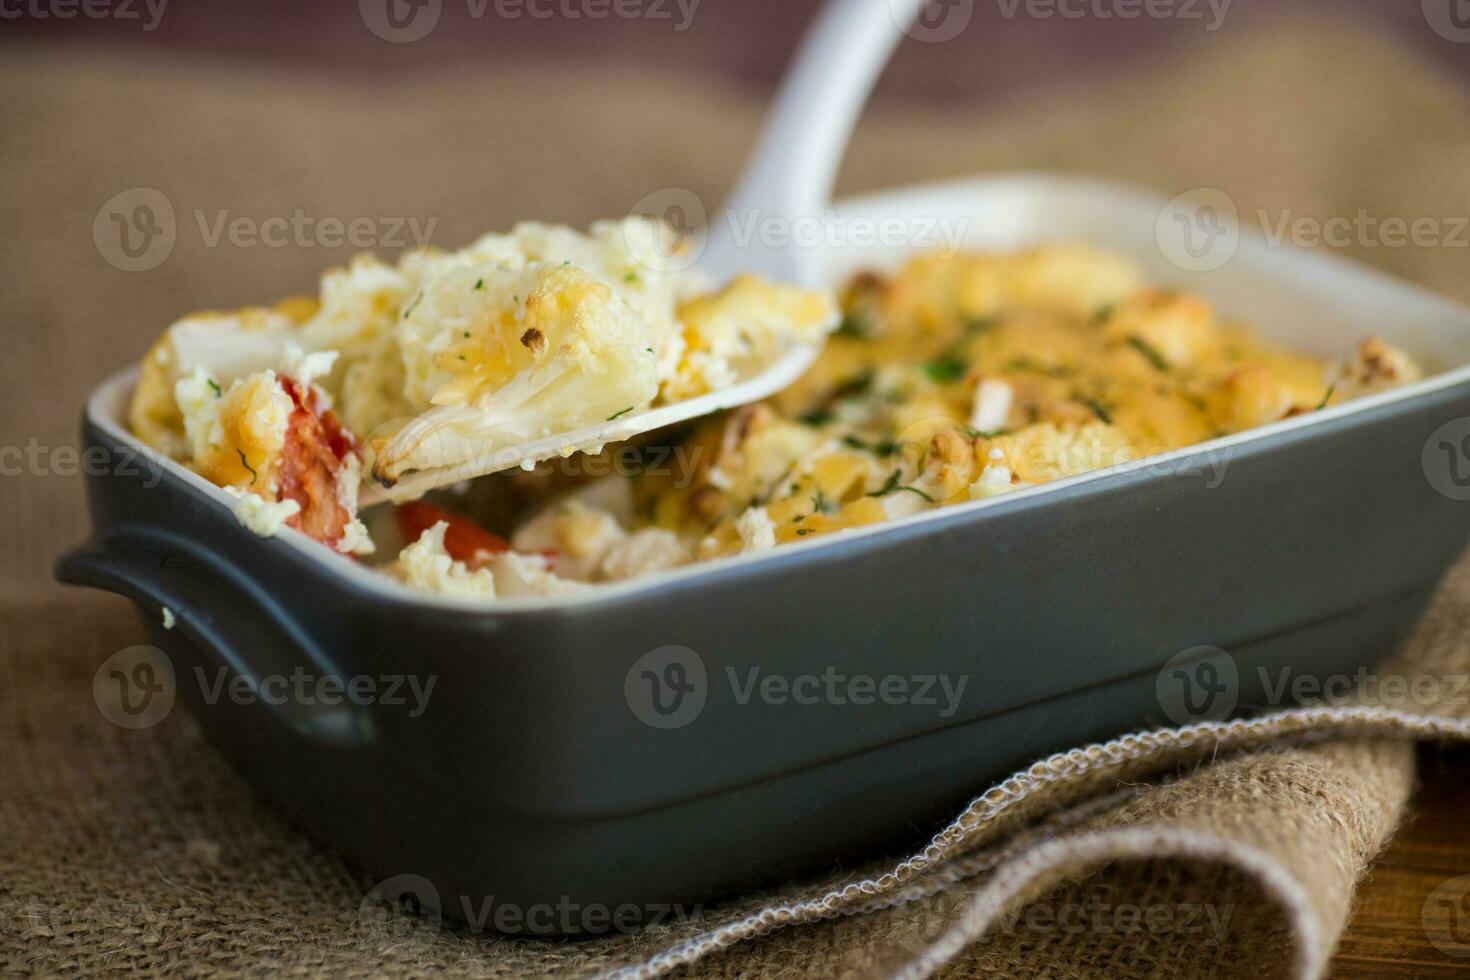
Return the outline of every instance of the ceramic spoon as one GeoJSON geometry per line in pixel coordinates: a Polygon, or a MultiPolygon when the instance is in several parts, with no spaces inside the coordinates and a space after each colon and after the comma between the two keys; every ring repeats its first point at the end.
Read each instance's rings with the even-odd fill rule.
{"type": "MultiPolygon", "coordinates": [[[[698,266],[712,281],[723,282],[742,272],[756,273],[772,281],[815,287],[824,283],[818,250],[790,244],[775,247],[737,233],[762,221],[820,220],[827,208],[835,176],[852,129],[891,53],[927,0],[830,0],[808,31],[782,86],[759,142],[727,202],[711,223],[698,266]]],[[[788,350],[765,371],[718,391],[526,443],[441,468],[411,471],[387,489],[369,480],[363,488],[363,503],[414,498],[436,487],[577,451],[599,451],[603,445],[628,439],[638,434],[768,397],[793,383],[820,354],[820,344],[800,344],[788,350]]]]}

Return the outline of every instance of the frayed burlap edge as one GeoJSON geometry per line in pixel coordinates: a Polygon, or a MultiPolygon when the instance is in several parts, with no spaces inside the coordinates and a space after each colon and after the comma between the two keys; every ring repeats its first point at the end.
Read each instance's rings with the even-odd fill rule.
{"type": "MultiPolygon", "coordinates": [[[[1322,975],[1337,937],[1320,927],[1310,899],[1296,881],[1261,852],[1243,843],[1200,831],[1171,828],[1125,829],[1055,839],[1043,833],[1037,843],[984,856],[981,862],[945,869],[976,847],[1018,827],[1031,812],[1027,802],[1040,801],[1047,810],[1082,797],[1102,783],[1142,777],[1188,760],[1279,742],[1368,737],[1432,740],[1470,740],[1470,722],[1422,716],[1392,709],[1323,707],[1294,709],[1250,719],[1136,733],[1051,756],[1001,782],[975,800],[924,848],[883,874],[847,884],[807,900],[773,904],[736,921],[668,947],[642,962],[602,974],[610,980],[651,980],[743,942],[786,928],[847,916],[862,915],[924,899],[961,878],[994,868],[993,876],[975,893],[968,911],[894,975],[909,980],[931,976],[988,931],[1005,909],[1026,901],[1060,881],[1123,859],[1175,857],[1226,862],[1254,881],[1278,903],[1292,930],[1292,975],[1309,979],[1322,975]]],[[[1097,805],[1062,815],[1049,829],[1056,829],[1115,803],[1118,794],[1110,794],[1097,805]]]]}

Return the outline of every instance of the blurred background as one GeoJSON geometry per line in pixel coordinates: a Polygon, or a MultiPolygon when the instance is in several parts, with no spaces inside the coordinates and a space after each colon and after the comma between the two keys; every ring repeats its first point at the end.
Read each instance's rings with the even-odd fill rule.
{"type": "MultiPolygon", "coordinates": [[[[639,0],[621,8],[611,0],[320,0],[173,0],[160,6],[158,0],[130,0],[137,17],[85,15],[78,6],[67,17],[54,0],[5,0],[0,5],[0,38],[29,45],[79,45],[149,57],[168,54],[203,59],[234,59],[276,66],[299,66],[344,77],[459,64],[554,63],[570,73],[598,63],[626,64],[723,77],[763,90],[774,85],[819,0],[639,0]],[[399,23],[438,16],[423,37],[387,43],[365,25],[388,1],[400,8],[394,16],[399,23]],[[637,16],[619,16],[618,9],[637,10],[637,16]]],[[[1206,34],[1313,14],[1353,23],[1413,46],[1470,82],[1470,48],[1425,28],[1437,3],[1470,28],[1470,2],[1458,0],[1169,0],[1174,16],[1149,17],[1143,0],[1134,4],[1140,15],[1128,17],[1129,5],[1094,0],[947,0],[957,11],[968,12],[973,44],[908,45],[899,53],[877,95],[942,100],[988,99],[1039,86],[1070,86],[1094,77],[1137,70],[1144,61],[1206,34]]],[[[114,11],[127,0],[98,0],[97,10],[114,11]]]]}
{"type": "MultiPolygon", "coordinates": [[[[316,291],[320,273],[363,250],[392,254],[425,243],[452,248],[526,218],[580,225],[641,210],[651,194],[692,193],[713,213],[752,145],[770,96],[819,0],[0,0],[0,329],[10,345],[0,363],[0,490],[12,506],[0,512],[0,564],[13,591],[59,593],[48,572],[57,552],[88,534],[75,434],[83,400],[100,379],[136,361],[168,323],[196,309],[227,309],[316,291]]],[[[1448,245],[1470,210],[1470,0],[932,0],[928,18],[900,47],[844,159],[839,194],[1013,169],[1081,173],[1142,185],[1169,197],[1208,187],[1229,195],[1245,220],[1434,219],[1448,245]]],[[[1465,248],[1391,248],[1359,235],[1338,251],[1450,293],[1465,290],[1465,248]]]]}

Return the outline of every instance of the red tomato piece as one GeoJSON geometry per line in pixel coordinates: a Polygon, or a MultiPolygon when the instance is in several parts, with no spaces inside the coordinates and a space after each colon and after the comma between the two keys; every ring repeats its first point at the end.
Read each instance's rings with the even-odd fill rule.
{"type": "Polygon", "coordinates": [[[468,518],[453,513],[425,500],[418,500],[397,506],[395,513],[398,526],[406,541],[411,542],[418,540],[422,533],[441,521],[447,524],[444,541],[446,552],[454,559],[472,567],[483,563],[485,558],[509,550],[510,546],[503,538],[485,530],[468,518]]]}

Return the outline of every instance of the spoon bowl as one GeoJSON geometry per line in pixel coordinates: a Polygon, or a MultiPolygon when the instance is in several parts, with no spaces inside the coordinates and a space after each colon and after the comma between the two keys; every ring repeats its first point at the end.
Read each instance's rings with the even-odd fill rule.
{"type": "MultiPolygon", "coordinates": [[[[823,284],[815,250],[788,242],[778,246],[752,239],[743,242],[734,230],[752,219],[777,220],[789,228],[799,221],[824,219],[837,170],[856,121],[892,51],[927,0],[830,0],[808,30],[755,149],[728,200],[711,224],[698,265],[714,281],[726,281],[741,273],[755,273],[773,281],[819,289],[823,284]]],[[[496,450],[448,466],[407,472],[389,487],[368,478],[361,493],[360,505],[414,498],[442,486],[576,452],[597,452],[603,445],[768,397],[790,385],[810,367],[822,350],[820,343],[795,343],[760,372],[717,391],[496,450]]]]}

